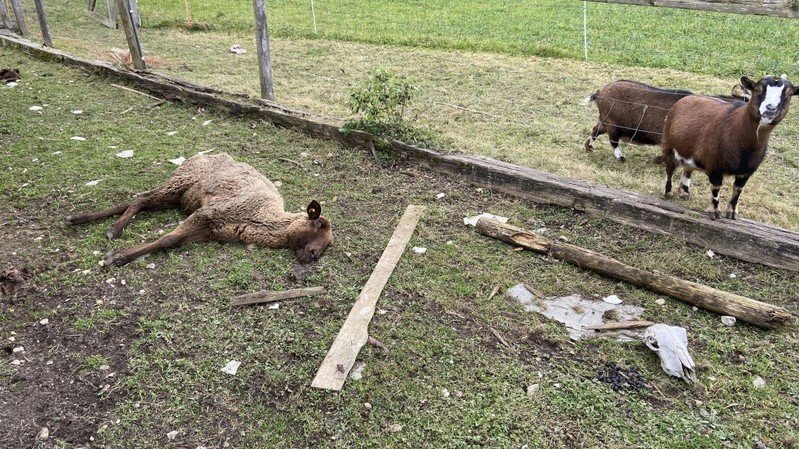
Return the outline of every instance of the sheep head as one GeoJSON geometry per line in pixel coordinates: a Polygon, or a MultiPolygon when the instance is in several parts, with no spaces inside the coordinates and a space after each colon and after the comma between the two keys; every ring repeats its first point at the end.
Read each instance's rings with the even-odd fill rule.
{"type": "Polygon", "coordinates": [[[290,247],[295,253],[297,260],[303,263],[311,262],[319,258],[327,247],[333,243],[332,228],[330,222],[327,218],[321,216],[321,205],[315,200],[308,205],[307,210],[308,218],[301,223],[298,229],[293,230],[290,240],[290,247]]]}

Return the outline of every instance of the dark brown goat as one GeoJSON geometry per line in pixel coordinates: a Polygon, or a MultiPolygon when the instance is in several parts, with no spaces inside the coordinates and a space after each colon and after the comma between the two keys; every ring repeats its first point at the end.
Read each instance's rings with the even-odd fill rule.
{"type": "MultiPolygon", "coordinates": [[[[625,162],[625,157],[619,145],[621,141],[645,145],[656,145],[661,143],[663,124],[670,108],[678,101],[693,93],[687,90],[665,89],[630,80],[619,80],[606,85],[589,97],[590,101],[595,102],[599,112],[599,119],[584,144],[585,151],[589,152],[593,150],[593,144],[599,135],[607,133],[616,158],[621,162],[625,162]]],[[[725,101],[743,100],[745,98],[733,90],[733,96],[717,96],[725,101]]]]}
{"type": "Polygon", "coordinates": [[[716,98],[699,96],[689,96],[677,102],[670,111],[665,122],[663,139],[661,143],[667,178],[665,188],[665,197],[671,197],[673,172],[679,164],[683,169],[680,197],[688,198],[691,176],[694,170],[704,171],[708,175],[712,189],[711,206],[708,210],[711,219],[719,218],[719,192],[725,175],[735,176],[733,195],[726,211],[726,218],[737,219],[737,203],[741,192],[749,178],[764,159],[771,133],[788,112],[791,98],[799,92],[784,76],[777,78],[765,77],[756,82],[747,77],[741,77],[741,85],[752,94],[749,102],[727,102],[716,98]]]}
{"type": "Polygon", "coordinates": [[[170,233],[155,241],[109,253],[105,262],[110,265],[123,265],[156,250],[176,247],[184,243],[206,241],[241,241],[271,248],[291,248],[302,263],[317,259],[333,241],[332,229],[329,220],[321,215],[321,207],[317,201],[312,201],[307,208],[307,213],[285,213],[283,199],[274,184],[248,164],[236,162],[227,153],[212,156],[195,155],[184,162],[164,185],[141,195],[130,204],[124,204],[99,212],[67,216],[69,224],[79,224],[115,215],[122,215],[106,234],[110,240],[118,236],[139,211],[180,208],[191,214],[170,233]]]}

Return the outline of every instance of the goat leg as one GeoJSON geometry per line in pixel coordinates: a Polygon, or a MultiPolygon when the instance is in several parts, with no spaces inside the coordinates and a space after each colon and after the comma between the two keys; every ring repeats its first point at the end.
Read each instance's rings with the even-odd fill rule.
{"type": "Polygon", "coordinates": [[[749,176],[736,176],[733,187],[733,195],[728,205],[726,212],[726,218],[735,220],[737,217],[737,205],[739,197],[743,189],[749,178],[749,176]]]}
{"type": "Polygon", "coordinates": [[[691,179],[692,171],[684,168],[683,173],[681,177],[681,183],[679,195],[680,198],[686,200],[690,198],[690,193],[691,179]]]}
{"type": "Polygon", "coordinates": [[[207,241],[211,239],[210,220],[203,215],[195,212],[171,232],[152,242],[146,243],[116,251],[109,252],[106,257],[105,261],[105,265],[122,266],[150,253],[159,250],[177,247],[185,243],[207,241]]]}
{"type": "Polygon", "coordinates": [[[101,211],[92,213],[86,213],[70,215],[65,218],[67,222],[72,225],[82,224],[99,219],[122,214],[130,205],[127,203],[101,211]]]}
{"type": "Polygon", "coordinates": [[[718,208],[719,202],[719,193],[721,189],[723,179],[723,175],[715,174],[709,176],[710,182],[712,187],[711,192],[711,206],[708,211],[711,221],[721,217],[721,214],[718,208]]]}
{"type": "Polygon", "coordinates": [[[603,134],[605,132],[602,123],[597,123],[593,128],[589,136],[586,140],[584,146],[584,150],[587,152],[593,152],[593,144],[599,135],[603,134]]]}

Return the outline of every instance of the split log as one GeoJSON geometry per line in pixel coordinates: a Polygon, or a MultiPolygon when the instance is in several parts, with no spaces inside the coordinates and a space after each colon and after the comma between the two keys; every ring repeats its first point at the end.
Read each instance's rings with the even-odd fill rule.
{"type": "Polygon", "coordinates": [[[588,269],[611,278],[624,281],[636,286],[669,296],[695,306],[725,315],[733,316],[743,321],[765,328],[775,328],[791,324],[795,321],[795,316],[786,309],[768,304],[661,273],[653,273],[627,265],[608,256],[570,244],[554,240],[493,220],[481,218],[476,227],[480,233],[493,238],[565,261],[584,269],[588,269]]]}
{"type": "Polygon", "coordinates": [[[368,342],[368,326],[373,316],[378,299],[381,293],[406,247],[424,209],[424,206],[408,206],[376,266],[367,282],[362,289],[360,294],[316,374],[312,382],[313,387],[337,391],[341,390],[346,379],[356,360],[359,351],[368,342]]]}
{"type": "Polygon", "coordinates": [[[592,2],[603,3],[611,3],[685,9],[749,15],[753,14],[778,17],[799,18],[799,14],[792,0],[734,0],[730,1],[708,0],[587,0],[592,2]]]}
{"type": "Polygon", "coordinates": [[[298,297],[318,295],[325,292],[325,287],[311,287],[307,288],[301,288],[282,291],[262,291],[236,296],[231,300],[230,305],[233,306],[246,305],[279,301],[298,297]]]}

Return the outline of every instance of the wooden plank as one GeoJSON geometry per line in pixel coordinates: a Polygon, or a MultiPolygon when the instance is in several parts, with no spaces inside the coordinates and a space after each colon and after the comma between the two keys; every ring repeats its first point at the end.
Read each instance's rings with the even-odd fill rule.
{"type": "Polygon", "coordinates": [[[256,27],[256,43],[259,65],[261,95],[266,100],[275,101],[272,79],[271,56],[270,51],[268,27],[266,15],[266,9],[265,0],[253,0],[253,4],[256,27]]]}
{"type": "Polygon", "coordinates": [[[247,305],[260,303],[273,302],[300,297],[309,296],[315,296],[325,292],[325,287],[311,287],[307,288],[301,288],[282,291],[261,291],[237,296],[233,298],[230,303],[231,306],[247,305]]]}
{"type": "Polygon", "coordinates": [[[722,1],[716,0],[587,0],[596,3],[612,3],[634,5],[684,9],[751,15],[761,15],[791,18],[799,18],[799,10],[796,9],[794,0],[726,0],[722,1]]]}
{"type": "Polygon", "coordinates": [[[43,39],[44,44],[48,47],[54,47],[50,33],[45,8],[44,10],[43,0],[34,0],[36,10],[41,32],[43,39]]]}
{"type": "Polygon", "coordinates": [[[377,301],[394,269],[404,251],[425,207],[409,205],[403,215],[388,244],[369,279],[361,291],[346,320],[330,348],[311,385],[317,388],[339,391],[342,387],[355,361],[360,350],[368,339],[368,326],[374,313],[377,301]]]}
{"type": "Polygon", "coordinates": [[[508,243],[526,248],[598,273],[610,278],[620,280],[658,293],[667,295],[692,305],[724,315],[728,315],[761,327],[772,328],[790,325],[796,321],[796,317],[786,309],[689,281],[665,274],[650,272],[627,265],[606,255],[542,236],[493,220],[481,218],[476,227],[480,233],[508,243]]]}
{"type": "MultiPolygon", "coordinates": [[[[672,236],[724,255],[781,269],[799,271],[799,233],[744,219],[709,221],[703,212],[690,210],[679,204],[648,196],[563,177],[479,156],[446,154],[393,141],[387,151],[403,159],[411,159],[436,171],[464,176],[476,184],[535,202],[572,208],[594,216],[657,234],[672,236]]],[[[126,81],[158,97],[225,109],[231,113],[252,115],[268,121],[277,126],[298,130],[314,137],[333,139],[346,146],[368,149],[374,138],[370,134],[355,130],[342,130],[339,124],[318,122],[274,103],[266,102],[146,72],[132,72],[105,62],[82,59],[56,49],[45,48],[15,36],[0,36],[1,39],[41,58],[53,59],[126,81]]]]}
{"type": "Polygon", "coordinates": [[[12,5],[16,20],[20,33],[24,36],[29,36],[28,28],[25,21],[24,16],[23,10],[21,6],[20,0],[10,0],[12,5]]]}
{"type": "Polygon", "coordinates": [[[427,149],[414,147],[398,141],[392,141],[389,150],[399,156],[413,158],[436,170],[466,176],[475,183],[538,203],[558,205],[585,212],[591,215],[657,234],[673,236],[720,254],[777,268],[799,271],[799,233],[746,219],[730,220],[725,219],[709,220],[703,212],[694,211],[674,202],[547,173],[480,156],[441,153],[427,149]]]}
{"type": "Polygon", "coordinates": [[[606,331],[629,329],[648,327],[653,325],[656,323],[649,321],[624,321],[620,322],[609,322],[597,325],[591,326],[585,326],[580,329],[587,330],[606,331]]]}
{"type": "Polygon", "coordinates": [[[10,19],[6,4],[5,5],[5,0],[0,0],[0,24],[2,27],[13,31],[13,25],[10,19]]]}
{"type": "Polygon", "coordinates": [[[146,66],[143,57],[143,53],[137,27],[134,26],[134,22],[133,13],[130,4],[130,0],[117,0],[117,6],[119,10],[119,16],[129,49],[134,68],[138,70],[145,70],[146,66]]]}

